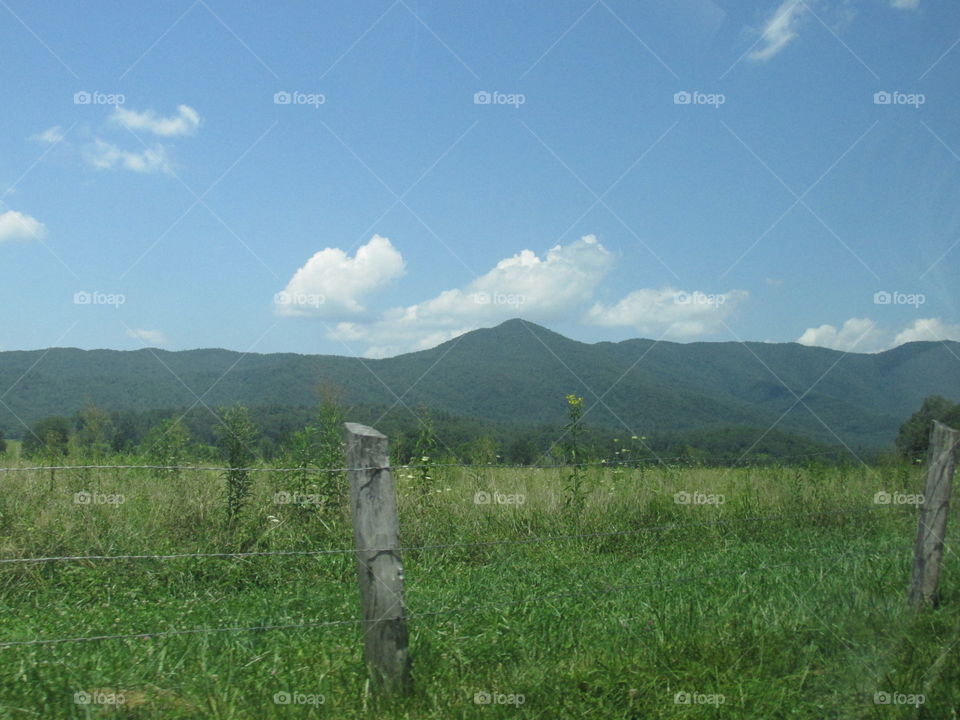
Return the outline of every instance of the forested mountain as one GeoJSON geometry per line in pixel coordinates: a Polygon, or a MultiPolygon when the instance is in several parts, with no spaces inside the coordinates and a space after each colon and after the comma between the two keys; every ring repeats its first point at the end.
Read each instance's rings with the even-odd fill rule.
{"type": "Polygon", "coordinates": [[[109,410],[139,410],[232,405],[314,405],[319,387],[337,394],[346,405],[424,406],[458,416],[518,425],[560,425],[566,420],[566,394],[574,393],[585,397],[585,424],[648,435],[735,426],[764,430],[772,426],[822,442],[867,447],[891,446],[900,425],[932,394],[960,401],[960,343],[916,342],[877,354],[854,354],[795,344],[743,343],[673,343],[639,339],[591,344],[580,343],[523,320],[512,320],[493,328],[474,331],[432,349],[380,360],[288,354],[248,354],[214,349],[173,352],[151,349],[132,351],[57,349],[0,353],[0,425],[10,437],[20,435],[25,424],[53,414],[68,415],[91,403],[109,410]]]}

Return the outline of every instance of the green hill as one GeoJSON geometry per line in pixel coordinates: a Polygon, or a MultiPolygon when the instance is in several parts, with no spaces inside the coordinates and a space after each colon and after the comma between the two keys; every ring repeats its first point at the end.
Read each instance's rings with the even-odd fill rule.
{"type": "Polygon", "coordinates": [[[90,401],[107,409],[140,410],[228,404],[304,406],[315,403],[317,386],[335,387],[346,404],[424,406],[466,417],[522,425],[560,424],[565,420],[565,394],[575,393],[586,397],[586,423],[646,435],[735,426],[765,430],[771,427],[826,443],[875,448],[891,445],[899,427],[929,394],[960,400],[960,343],[917,342],[878,354],[855,354],[793,344],[745,343],[675,343],[638,339],[615,343],[582,344],[523,320],[510,320],[497,327],[474,331],[432,349],[381,360],[289,354],[249,354],[213,349],[172,352],[157,350],[128,351],[59,349],[0,352],[0,424],[10,436],[19,436],[26,425],[51,414],[71,414],[90,401]]]}

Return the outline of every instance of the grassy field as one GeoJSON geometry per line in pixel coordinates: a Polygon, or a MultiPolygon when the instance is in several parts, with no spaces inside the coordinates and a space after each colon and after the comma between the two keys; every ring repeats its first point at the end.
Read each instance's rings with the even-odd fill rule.
{"type": "MultiPolygon", "coordinates": [[[[363,664],[354,560],[349,553],[306,556],[97,560],[0,564],[0,642],[132,634],[133,638],[0,647],[0,718],[544,718],[954,718],[960,706],[960,569],[954,540],[960,528],[954,503],[941,582],[943,602],[937,610],[914,617],[904,603],[917,521],[915,505],[873,503],[877,491],[917,493],[922,485],[922,468],[837,469],[812,466],[738,469],[590,469],[586,506],[576,511],[563,507],[564,470],[439,469],[425,494],[415,471],[397,470],[402,542],[408,547],[513,540],[521,542],[410,550],[404,553],[415,687],[412,697],[386,702],[369,696],[363,664]],[[151,636],[160,631],[298,625],[341,620],[344,624],[151,636]],[[676,502],[676,493],[687,493],[693,503],[676,502]]],[[[352,537],[347,508],[312,509],[274,503],[275,493],[296,491],[285,473],[258,472],[251,500],[236,528],[225,523],[223,477],[209,470],[159,476],[148,471],[76,470],[0,473],[0,558],[350,548],[352,537]]]]}

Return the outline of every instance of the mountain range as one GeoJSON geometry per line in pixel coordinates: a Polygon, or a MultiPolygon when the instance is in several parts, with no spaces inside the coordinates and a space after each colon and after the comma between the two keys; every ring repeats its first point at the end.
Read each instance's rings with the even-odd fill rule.
{"type": "Polygon", "coordinates": [[[460,416],[504,423],[539,425],[565,422],[567,393],[585,397],[585,423],[642,435],[735,426],[784,431],[824,443],[870,448],[890,447],[900,425],[932,394],[960,401],[960,342],[913,342],[876,354],[849,353],[792,343],[722,342],[677,343],[640,339],[590,344],[575,341],[528,321],[513,319],[493,328],[472,331],[431,349],[378,360],[334,356],[243,353],[217,349],[174,351],[151,349],[129,351],[62,349],[0,352],[0,425],[10,435],[20,435],[24,425],[53,414],[69,415],[90,402],[106,409],[140,410],[245,404],[314,405],[319,386],[335,391],[344,404],[423,406],[460,416]]]}

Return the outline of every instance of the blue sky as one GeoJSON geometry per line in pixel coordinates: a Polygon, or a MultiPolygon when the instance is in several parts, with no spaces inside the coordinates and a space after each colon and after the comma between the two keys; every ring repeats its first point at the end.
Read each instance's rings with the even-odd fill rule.
{"type": "Polygon", "coordinates": [[[471,329],[521,316],[583,341],[628,339],[795,341],[869,353],[912,340],[960,339],[956,276],[960,257],[959,15],[952,2],[929,0],[788,0],[784,2],[467,2],[261,3],[206,0],[141,4],[102,2],[95,6],[4,0],[0,4],[0,83],[4,89],[0,151],[0,349],[198,347],[383,356],[431,346],[471,329]]]}

